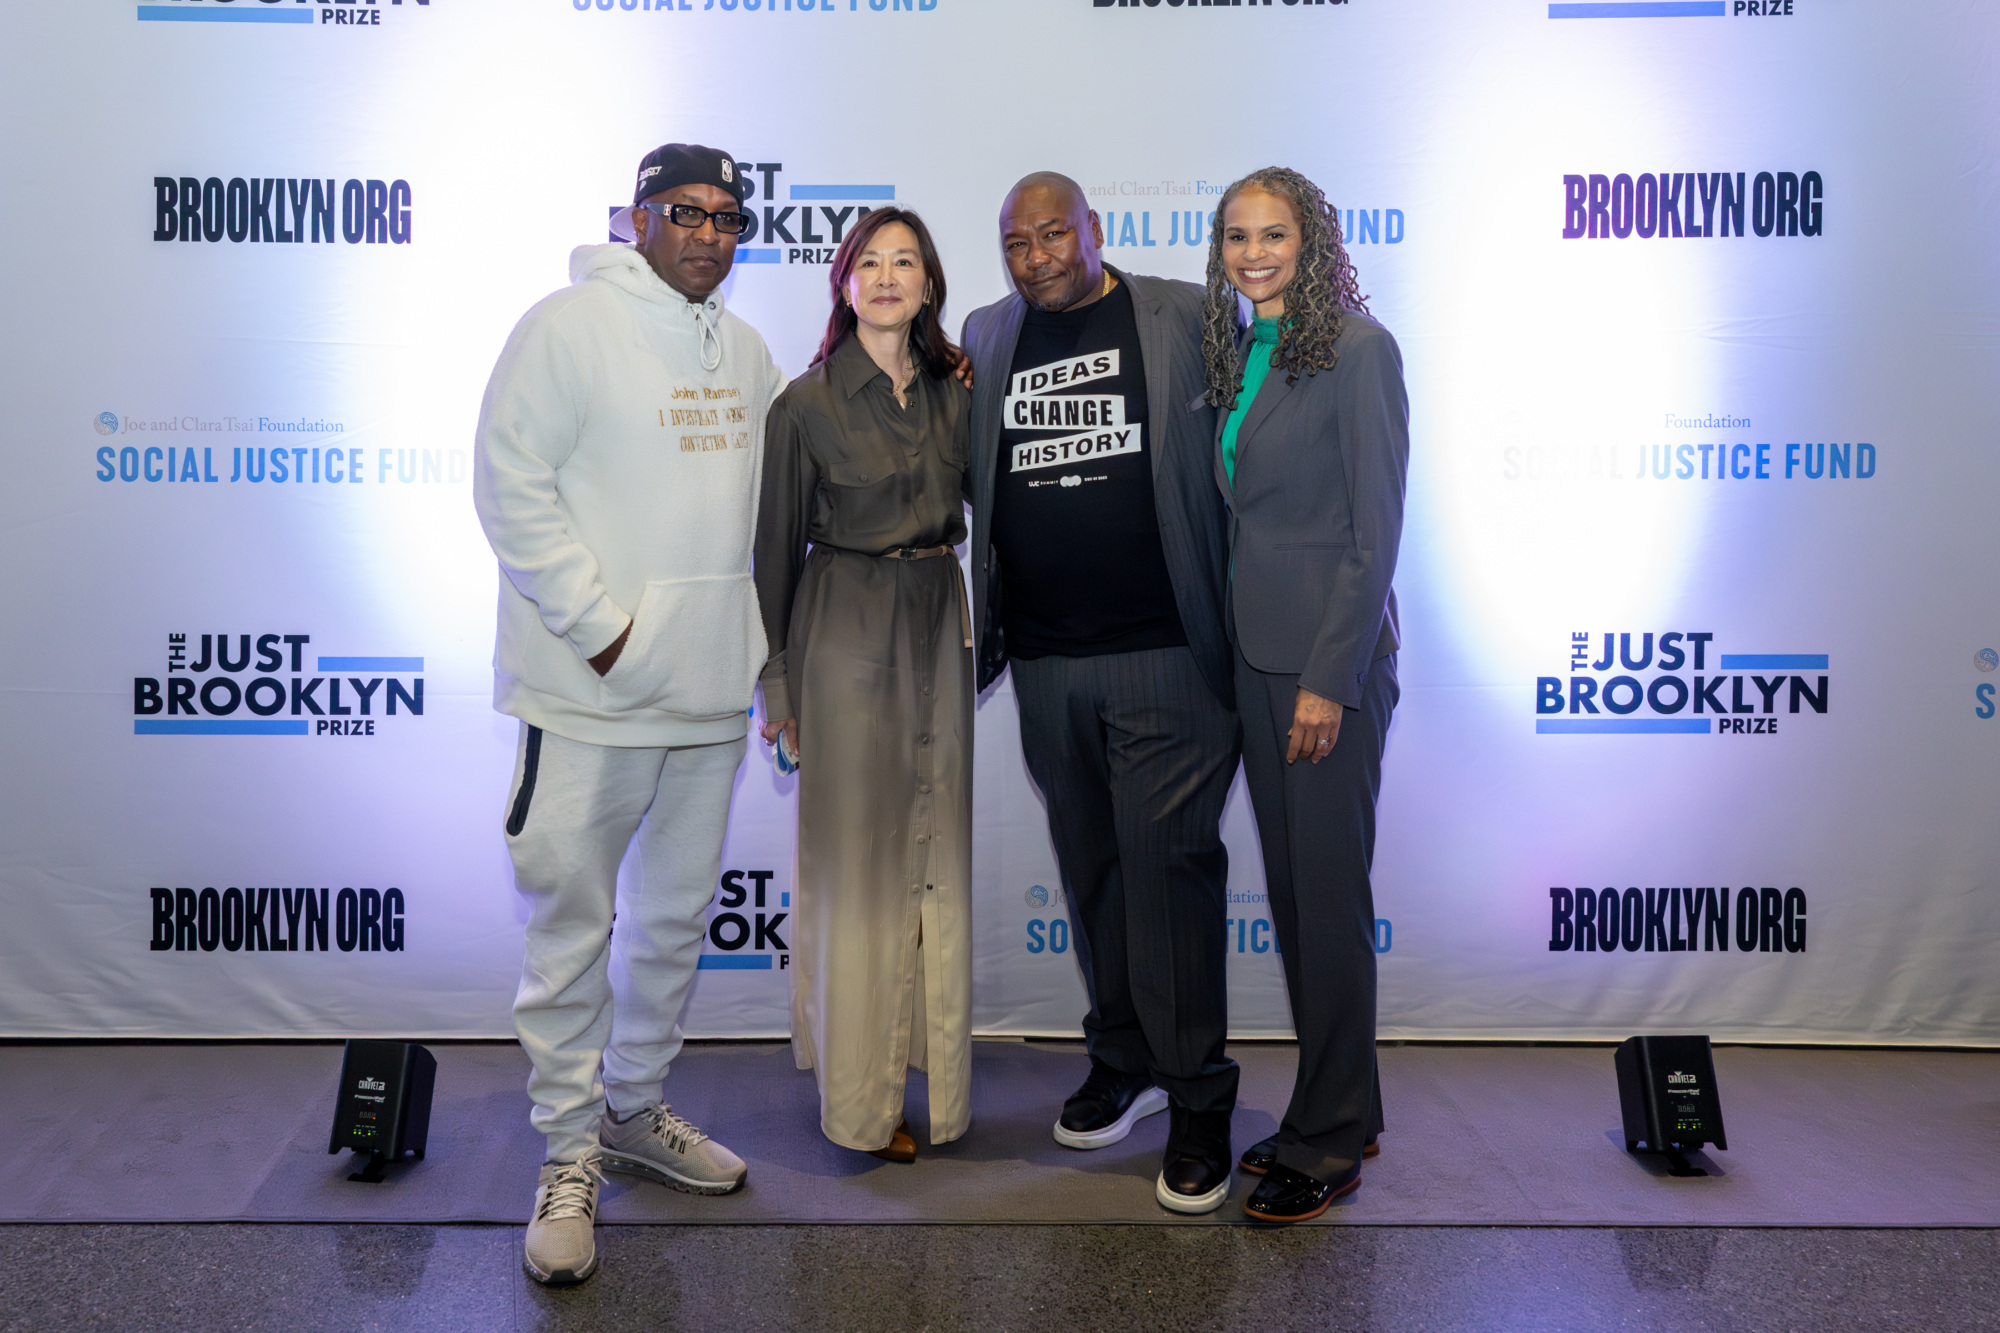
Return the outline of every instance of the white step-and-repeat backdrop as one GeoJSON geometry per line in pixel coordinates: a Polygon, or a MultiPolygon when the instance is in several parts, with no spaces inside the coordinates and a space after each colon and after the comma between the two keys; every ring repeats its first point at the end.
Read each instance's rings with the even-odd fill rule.
{"type": "MultiPolygon", "coordinates": [[[[1991,1043],[1999,1040],[1995,533],[2000,484],[1999,11],[1977,0],[1623,0],[1264,0],[82,0],[15,7],[0,64],[10,205],[0,216],[5,402],[4,847],[0,847],[0,1034],[506,1035],[524,922],[499,830],[517,725],[488,704],[496,570],[473,517],[467,472],[480,390],[513,321],[565,277],[570,248],[601,239],[641,154],[666,139],[708,142],[740,159],[758,221],[725,294],[797,374],[823,327],[830,249],[860,210],[894,200],[922,211],[940,234],[957,319],[1007,290],[993,219],[1012,180],[1051,167],[1088,185],[1119,266],[1198,281],[1209,217],[1226,182],[1269,162],[1305,170],[1339,203],[1364,288],[1405,351],[1414,420],[1409,516],[1398,577],[1406,639],[1375,866],[1384,1036],[1601,1038],[1663,1028],[1763,1040],[1991,1043]]],[[[1005,682],[978,707],[975,992],[980,1032],[1071,1033],[1083,1008],[1073,936],[1005,682]]],[[[689,1031],[776,1035],[785,1030],[793,792],[757,743],[744,767],[689,1031]]],[[[1289,1028],[1248,804],[1239,785],[1228,814],[1233,1028],[1274,1035],[1289,1028]]]]}

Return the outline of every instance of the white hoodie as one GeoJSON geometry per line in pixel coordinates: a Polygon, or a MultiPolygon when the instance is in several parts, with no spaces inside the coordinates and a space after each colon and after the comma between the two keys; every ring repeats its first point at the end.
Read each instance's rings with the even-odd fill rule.
{"type": "Polygon", "coordinates": [[[572,285],[540,301],[516,325],[489,381],[478,426],[473,483],[476,510],[501,566],[494,699],[496,709],[572,740],[605,746],[662,747],[730,740],[743,735],[753,686],[767,654],[750,568],[767,408],[785,383],[759,334],[724,308],[718,294],[697,306],[667,285],[630,245],[579,246],[570,257],[572,285]],[[601,679],[586,660],[608,648],[631,623],[632,633],[612,670],[601,679]]]}

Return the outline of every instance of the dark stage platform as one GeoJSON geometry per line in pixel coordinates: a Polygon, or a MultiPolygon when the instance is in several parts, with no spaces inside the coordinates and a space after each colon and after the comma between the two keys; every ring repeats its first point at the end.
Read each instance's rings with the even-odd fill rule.
{"type": "MultiPolygon", "coordinates": [[[[1609,1047],[1427,1046],[1384,1047],[1380,1059],[1389,1126],[1359,1193],[1329,1213],[1325,1224],[1485,1225],[1993,1227],[2000,1218],[2000,1053],[1717,1048],[1718,1077],[1732,1150],[1697,1155],[1709,1178],[1674,1179],[1655,1161],[1625,1154],[1609,1047]]],[[[513,1044],[437,1044],[439,1070],[429,1159],[395,1168],[383,1185],[349,1183],[350,1157],[324,1151],[340,1052],[338,1045],[37,1045],[0,1047],[0,1111],[14,1132],[0,1169],[0,1220],[27,1222],[525,1222],[542,1143],[527,1124],[526,1059],[513,1044]]],[[[606,1187],[601,1220],[608,1223],[1142,1223],[1183,1226],[1239,1223],[1252,1178],[1239,1175],[1231,1201],[1207,1220],[1175,1217],[1152,1200],[1166,1116],[1150,1118],[1122,1145],[1085,1155],[1054,1144],[1049,1124],[1087,1066],[1077,1045],[990,1041],[975,1045],[974,1128],[961,1142],[923,1150],[915,1166],[892,1165],[830,1145],[818,1132],[815,1086],[780,1044],[691,1044],[670,1080],[670,1101],[750,1162],[748,1187],[729,1198],[697,1198],[614,1175],[606,1187]]],[[[1271,1131],[1288,1090],[1295,1052],[1288,1044],[1244,1044],[1234,1049],[1246,1072],[1234,1134],[1240,1147],[1271,1131]]],[[[922,1078],[912,1075],[911,1119],[922,1135],[922,1078]]]]}

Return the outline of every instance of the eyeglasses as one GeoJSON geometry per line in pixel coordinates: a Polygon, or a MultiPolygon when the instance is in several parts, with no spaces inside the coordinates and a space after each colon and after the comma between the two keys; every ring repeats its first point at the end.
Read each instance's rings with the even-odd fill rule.
{"type": "Polygon", "coordinates": [[[679,226],[698,230],[705,222],[712,221],[717,232],[734,235],[747,231],[754,221],[753,215],[738,211],[712,212],[690,204],[645,202],[637,206],[667,219],[679,226]]]}

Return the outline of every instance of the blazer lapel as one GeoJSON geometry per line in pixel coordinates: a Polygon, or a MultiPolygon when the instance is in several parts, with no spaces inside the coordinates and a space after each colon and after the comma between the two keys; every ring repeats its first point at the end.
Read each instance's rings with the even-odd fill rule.
{"type": "Polygon", "coordinates": [[[1273,366],[1268,372],[1245,416],[1237,434],[1237,463],[1239,472],[1251,450],[1250,446],[1256,432],[1266,424],[1289,397],[1294,386],[1287,383],[1287,372],[1273,366]]]}
{"type": "Polygon", "coordinates": [[[1212,469],[1215,482],[1226,503],[1233,507],[1234,497],[1233,485],[1223,465],[1221,449],[1223,435],[1229,413],[1217,411],[1215,419],[1215,429],[1211,447],[1212,469]]]}
{"type": "Polygon", "coordinates": [[[1138,341],[1145,370],[1148,422],[1155,435],[1145,446],[1156,481],[1161,469],[1168,423],[1165,414],[1179,409],[1167,400],[1168,377],[1165,351],[1162,346],[1161,308],[1158,300],[1144,294],[1128,275],[1106,264],[1116,278],[1128,287],[1133,304],[1138,341]]]}
{"type": "Polygon", "coordinates": [[[974,448],[973,464],[977,481],[974,494],[984,498],[985,517],[990,517],[993,485],[996,475],[1003,407],[1013,360],[1025,313],[1025,303],[1017,294],[1007,298],[996,319],[992,332],[974,356],[975,391],[974,448]]]}

